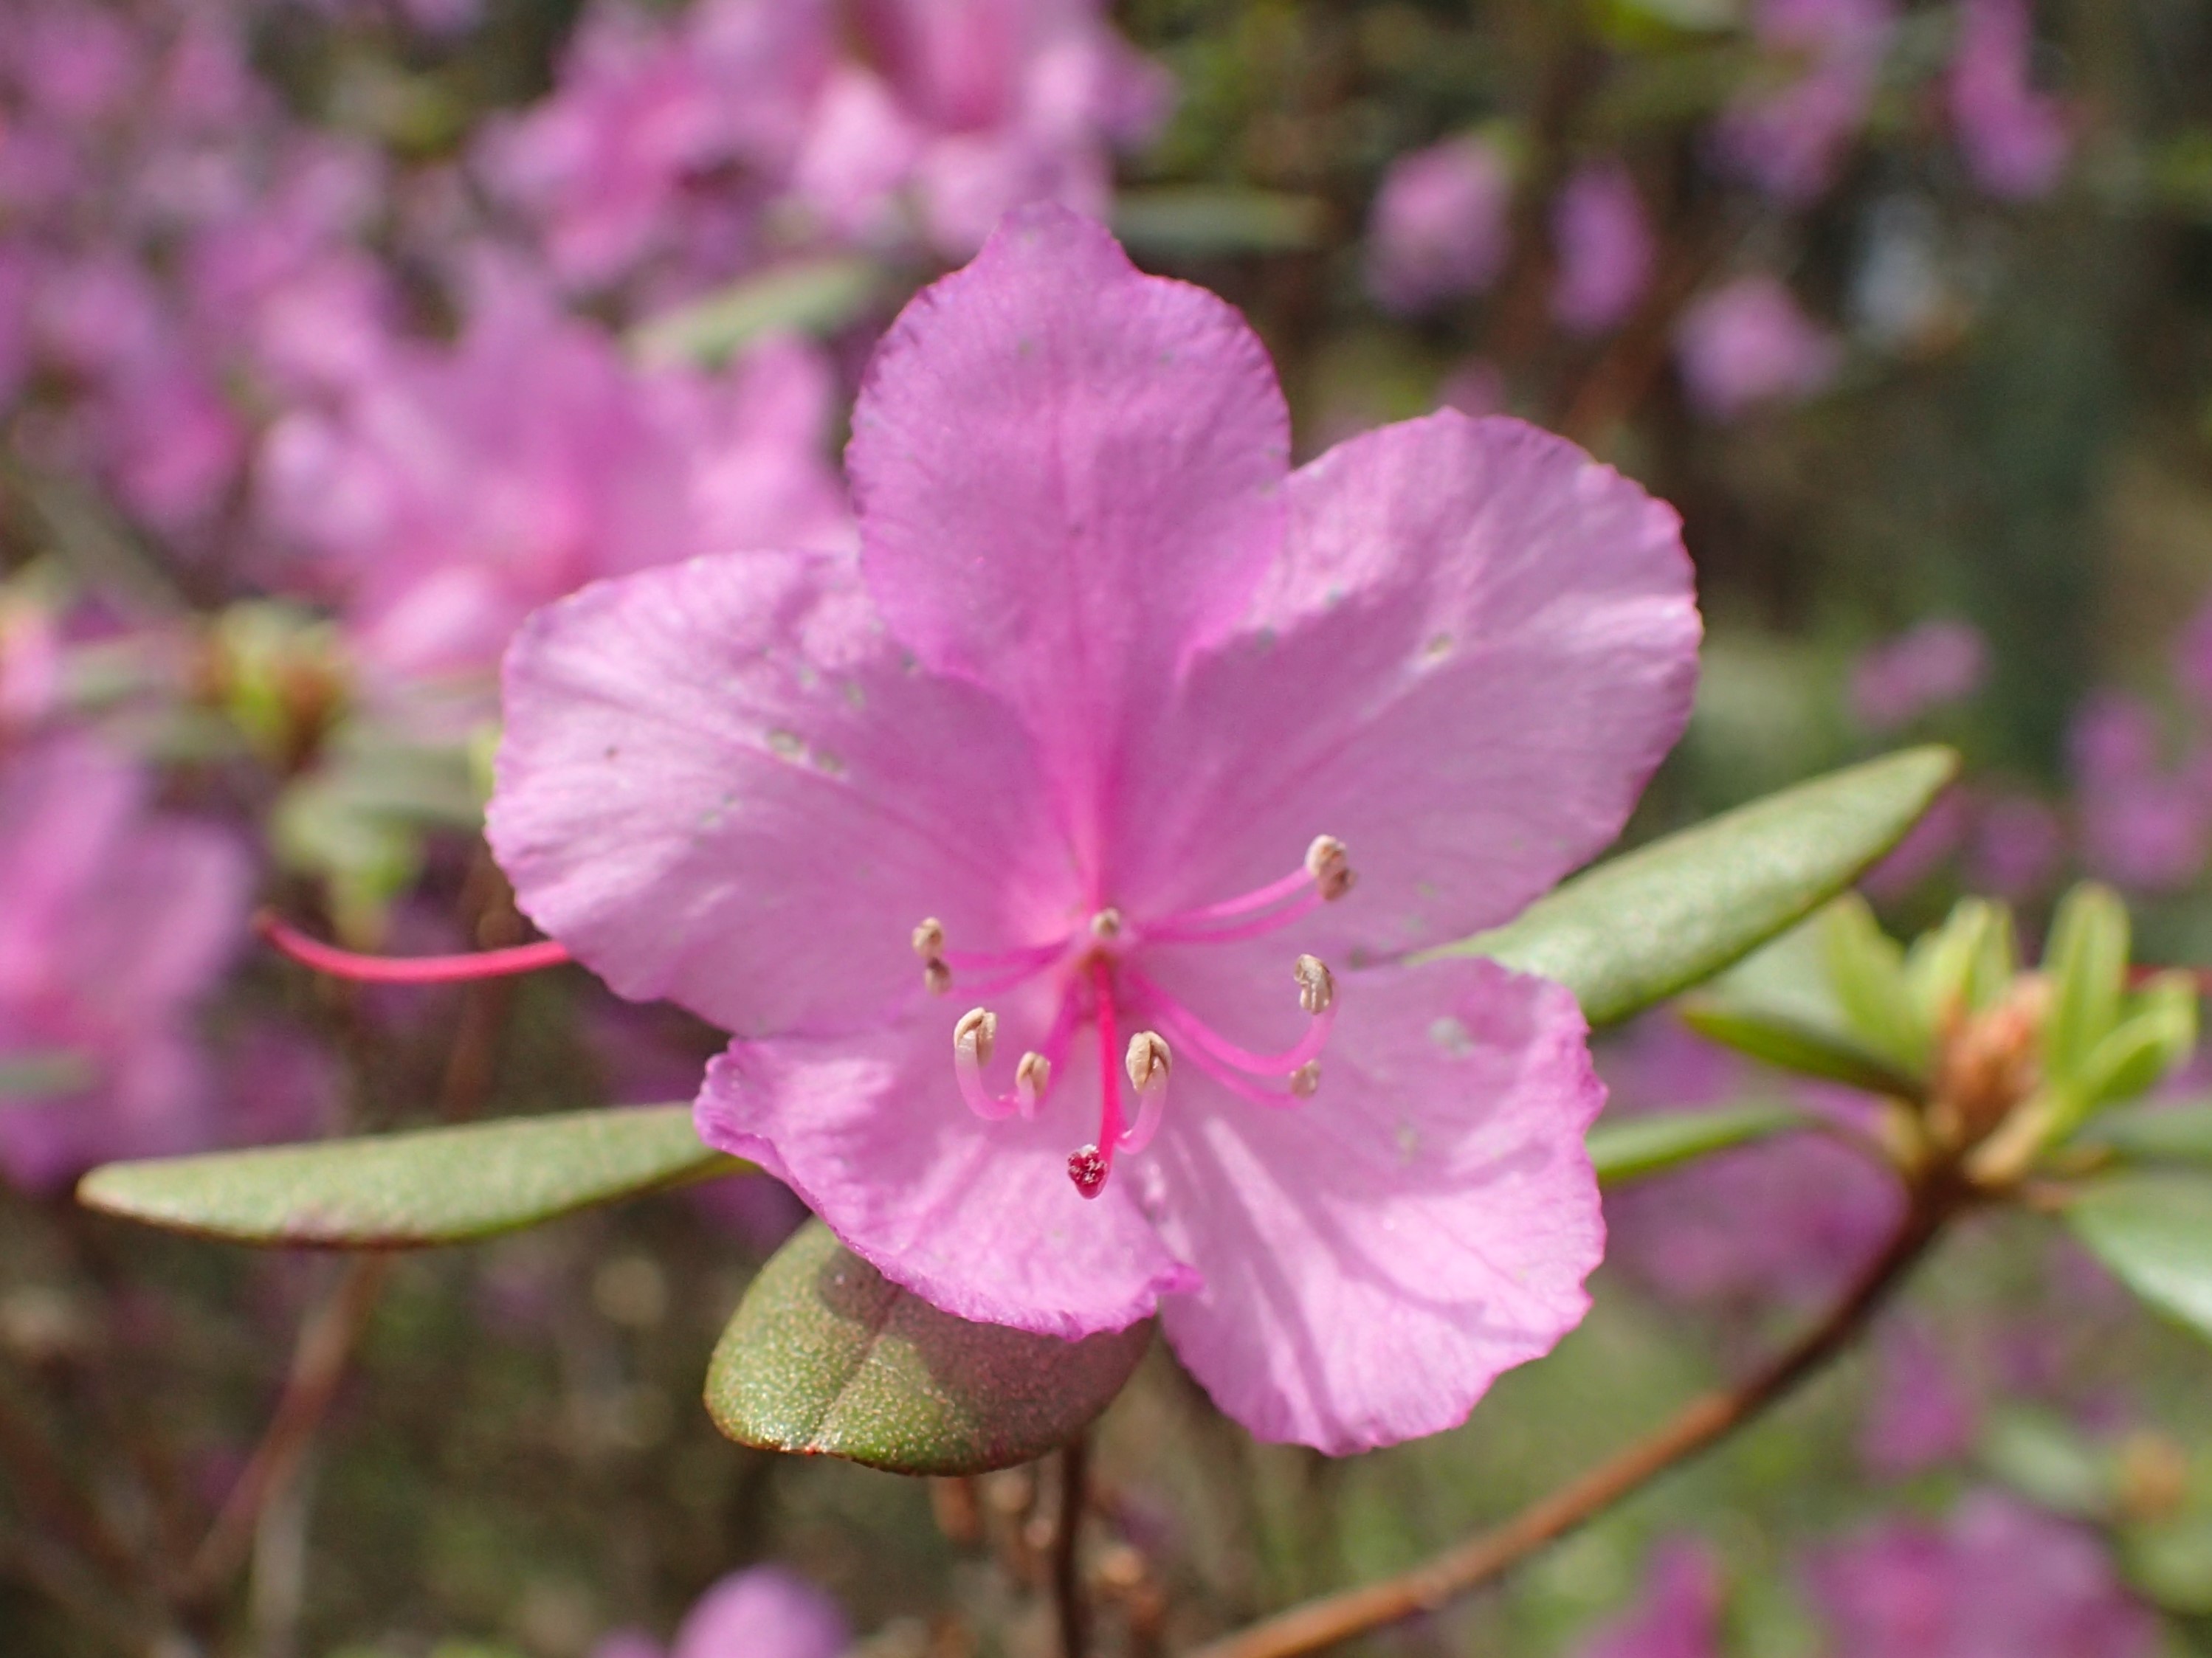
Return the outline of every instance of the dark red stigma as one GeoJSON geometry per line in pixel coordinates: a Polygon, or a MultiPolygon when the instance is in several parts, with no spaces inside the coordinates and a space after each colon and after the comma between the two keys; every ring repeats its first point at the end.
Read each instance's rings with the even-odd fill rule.
{"type": "Polygon", "coordinates": [[[1109,1163],[1096,1145],[1086,1145],[1070,1154],[1067,1160],[1068,1174],[1078,1192],[1085,1199],[1094,1199],[1103,1189],[1109,1173],[1109,1163]]]}

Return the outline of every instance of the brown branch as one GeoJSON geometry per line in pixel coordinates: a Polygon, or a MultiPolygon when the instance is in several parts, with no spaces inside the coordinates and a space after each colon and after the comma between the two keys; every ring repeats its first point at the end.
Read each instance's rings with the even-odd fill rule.
{"type": "Polygon", "coordinates": [[[185,1574],[183,1594],[187,1600],[210,1597],[243,1565],[250,1552],[263,1509],[291,1482],[335,1397],[353,1352],[374,1309],[390,1268],[390,1257],[367,1254],[349,1260],[337,1285],[302,1324],[283,1394],[262,1437],[185,1574]]]}
{"type": "Polygon", "coordinates": [[[1053,1540],[1050,1582],[1063,1658],[1083,1658],[1087,1648],[1087,1625],[1079,1554],[1081,1523],[1085,1504],[1088,1455],[1085,1439],[1079,1435],[1063,1448],[1060,1455],[1059,1517],[1053,1540]]]}
{"type": "Polygon", "coordinates": [[[1896,1234],[1817,1325],[1738,1386],[1698,1398],[1650,1436],[1527,1508],[1512,1519],[1395,1578],[1313,1600],[1202,1648],[1192,1658],[1293,1658],[1412,1616],[1436,1611],[1456,1597],[1489,1582],[1540,1549],[1595,1517],[1680,1462],[1702,1451],[1765,1411],[1850,1342],[1881,1302],[1897,1287],[1961,1206],[1961,1196],[1948,1189],[1917,1194],[1896,1234]]]}
{"type": "Polygon", "coordinates": [[[130,1587],[143,1582],[146,1564],[125,1543],[82,1491],[37,1426],[18,1411],[13,1401],[0,1391],[0,1462],[21,1506],[84,1559],[98,1568],[118,1586],[130,1587]]]}
{"type": "Polygon", "coordinates": [[[1584,377],[1554,422],[1555,430],[1586,447],[1597,450],[1641,403],[1666,367],[1676,325],[1711,272],[1722,264],[1735,244],[1735,235],[1725,224],[1711,222],[1689,230],[1665,261],[1634,313],[1584,377]]]}

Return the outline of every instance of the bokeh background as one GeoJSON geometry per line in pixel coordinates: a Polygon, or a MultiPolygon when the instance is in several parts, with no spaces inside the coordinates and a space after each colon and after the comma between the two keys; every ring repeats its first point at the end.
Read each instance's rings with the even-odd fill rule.
{"type": "MultiPolygon", "coordinates": [[[[707,1352],[751,1272],[800,1212],[768,1182],[723,1182],[364,1276],[332,1260],[255,1256],[137,1231],[74,1209],[72,1179],[104,1159],[690,1094],[714,1035],[663,1010],[623,1007],[579,972],[452,991],[321,986],[252,943],[256,902],[361,947],[422,952],[526,936],[477,838],[504,641],[528,610],[600,574],[744,545],[851,544],[837,447],[871,342],[916,287],[969,256],[1006,207],[1047,195],[1111,220],[1141,265],[1214,287],[1252,317],[1288,385],[1302,452],[1445,403],[1560,428],[1680,507],[1711,626],[1698,715],[1632,832],[1671,827],[1863,755],[1932,736],[1964,750],[1966,778],[1868,885],[1900,933],[1972,890],[2009,901],[2032,940],[2067,883],[2093,874],[2127,895],[2146,960],[2212,962],[2212,8],[2197,0],[7,0],[0,44],[0,1649],[295,1658],[562,1658],[657,1652],[708,1583],[768,1560],[811,1581],[875,1658],[1050,1652],[1037,1535],[1050,1469],[938,1486],[724,1443],[696,1402],[707,1352]],[[155,1585],[202,1550],[293,1366],[357,1333],[298,1479],[218,1551],[185,1614],[155,1585]]],[[[2040,1222],[2008,1215],[1955,1239],[1861,1352],[1774,1418],[1468,1606],[1372,1640],[1376,1652],[1618,1658],[2091,1658],[2212,1649],[2212,1352],[2149,1317],[2040,1222]]],[[[1592,1321],[1449,1436],[1342,1463],[1249,1442],[1158,1351],[1098,1430],[1094,1553],[1102,1651],[1156,1654],[1307,1593],[1400,1567],[1552,1485],[1794,1327],[1879,1240],[1892,1196],[1847,1151],[1812,1138],[1742,1151],[1618,1194],[1592,1321]]],[[[1662,1012],[1611,1045],[1613,1111],[1723,1104],[1793,1087],[1702,1045],[1662,1012]]]]}

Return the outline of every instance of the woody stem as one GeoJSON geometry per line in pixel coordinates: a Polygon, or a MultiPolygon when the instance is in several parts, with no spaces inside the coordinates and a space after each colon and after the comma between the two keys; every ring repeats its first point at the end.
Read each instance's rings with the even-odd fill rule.
{"type": "Polygon", "coordinates": [[[1511,1519],[1395,1577],[1307,1601],[1199,1649],[1191,1658],[1292,1658],[1420,1613],[1430,1612],[1498,1577],[1546,1546],[1595,1518],[1659,1476],[1757,1418],[1849,1345],[1925,1254],[1966,1200],[1947,1181],[1917,1190],[1895,1233],[1816,1325],[1736,1386],[1695,1399],[1656,1431],[1529,1506],[1511,1519]]]}

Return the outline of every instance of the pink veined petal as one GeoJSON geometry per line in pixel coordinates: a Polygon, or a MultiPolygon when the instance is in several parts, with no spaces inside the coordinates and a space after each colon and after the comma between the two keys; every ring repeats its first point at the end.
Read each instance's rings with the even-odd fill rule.
{"type": "MultiPolygon", "coordinates": [[[[736,1042],[710,1066],[696,1108],[700,1134],[709,1145],[757,1162],[791,1186],[854,1253],[934,1305],[961,1317],[1072,1339],[1125,1327],[1152,1312],[1162,1292],[1195,1288],[1198,1276],[1163,1244],[1121,1180],[1086,1201],[1067,1177],[1067,1155],[1096,1135],[1097,1094],[1077,1085],[1059,1089],[1035,1120],[981,1121],[961,1100],[951,1068],[951,1014],[935,1002],[925,1012],[870,1035],[736,1042]]],[[[1060,1074],[1073,1082],[1095,1071],[1096,1043],[1084,1032],[1060,1074]]]]}
{"type": "Polygon", "coordinates": [[[1498,1374],[1547,1351],[1587,1311],[1583,1280],[1602,1256],[1603,1222],[1583,1134],[1604,1100],[1587,1054],[1582,1015],[1563,987],[1469,958],[1346,975],[1319,1093],[1291,1110],[1270,1110],[1225,1101],[1189,1067],[1177,1071],[1177,1097],[1153,1151],[1158,1225],[1169,1247],[1205,1276],[1202,1290],[1163,1301],[1163,1327],[1179,1357],[1224,1411],[1264,1441],[1295,1441],[1340,1455],[1442,1430],[1461,1423],[1498,1374]]]}
{"type": "Polygon", "coordinates": [[[738,1034],[866,1028],[921,985],[910,931],[926,914],[942,918],[954,940],[1045,938],[1030,912],[1050,912],[1063,933],[1075,905],[1061,838],[1042,817],[1027,742],[1004,710],[975,689],[915,671],[888,643],[848,559],[831,555],[757,552],[705,558],[596,585],[535,615],[510,648],[505,671],[506,726],[487,834],[526,914],[626,997],[670,999],[738,1034]]]}
{"type": "Polygon", "coordinates": [[[1138,273],[1104,228],[1056,206],[1037,203],[1009,215],[975,262],[919,295],[884,337],[857,404],[848,460],[860,518],[863,571],[890,627],[927,665],[1001,693],[1042,738],[1054,778],[1082,805],[1107,786],[1126,708],[1164,685],[1190,647],[1234,623],[1279,543],[1288,451],[1287,412],[1262,345],[1232,307],[1204,289],[1138,273]]]}
{"type": "Polygon", "coordinates": [[[1674,512],[1565,440],[1507,417],[1474,421],[1449,410],[1352,439],[1295,475],[1287,552],[1257,596],[1240,636],[1200,662],[1132,771],[1156,783],[1124,799],[1115,843],[1127,856],[1108,884],[1130,914],[1162,914],[1255,886],[1295,865],[1313,835],[1327,832],[1347,841],[1359,885],[1297,929],[1298,944],[1342,967],[1452,939],[1505,920],[1614,839],[1656,764],[1677,738],[1690,711],[1700,624],[1674,512]]]}

